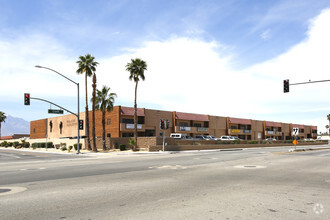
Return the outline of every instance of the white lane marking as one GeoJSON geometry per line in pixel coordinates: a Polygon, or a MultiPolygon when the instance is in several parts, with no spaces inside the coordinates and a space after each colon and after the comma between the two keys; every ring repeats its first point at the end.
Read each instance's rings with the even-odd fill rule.
{"type": "Polygon", "coordinates": [[[28,188],[22,187],[10,187],[2,186],[4,187],[0,187],[0,189],[10,189],[10,191],[2,193],[0,193],[0,197],[1,196],[12,194],[21,192],[26,190],[28,188]]]}
{"type": "Polygon", "coordinates": [[[188,168],[180,165],[165,165],[163,166],[148,167],[150,168],[153,169],[151,168],[162,169],[186,169],[188,168]]]}
{"type": "Polygon", "coordinates": [[[12,155],[10,154],[4,154],[0,153],[1,156],[6,156],[16,158],[20,158],[22,157],[12,155]]]}

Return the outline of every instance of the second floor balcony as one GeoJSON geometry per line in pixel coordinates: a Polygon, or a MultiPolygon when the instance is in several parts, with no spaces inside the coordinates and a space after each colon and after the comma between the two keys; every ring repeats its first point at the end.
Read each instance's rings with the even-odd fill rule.
{"type": "Polygon", "coordinates": [[[175,133],[179,132],[180,133],[204,133],[209,131],[209,128],[205,127],[197,127],[181,126],[175,126],[175,133]]]}
{"type": "MultiPolygon", "coordinates": [[[[135,127],[134,126],[134,122],[133,124],[131,123],[120,123],[120,131],[133,131],[135,127]]],[[[145,125],[143,124],[137,124],[137,130],[140,131],[145,131],[145,125]]]]}

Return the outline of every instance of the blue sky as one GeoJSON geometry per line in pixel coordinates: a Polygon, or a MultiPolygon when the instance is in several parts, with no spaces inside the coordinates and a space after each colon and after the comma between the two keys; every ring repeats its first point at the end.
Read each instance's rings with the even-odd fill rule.
{"type": "Polygon", "coordinates": [[[134,92],[134,83],[129,81],[125,66],[132,58],[139,57],[147,61],[146,81],[139,84],[138,97],[139,107],[266,120],[318,125],[322,132],[327,122],[326,117],[330,109],[330,103],[325,100],[329,85],[325,83],[291,88],[290,94],[282,94],[282,80],[288,78],[293,82],[328,79],[330,68],[328,63],[329,51],[330,2],[326,0],[289,0],[277,1],[245,0],[201,1],[193,0],[159,1],[155,0],[133,1],[48,1],[44,0],[25,1],[0,1],[0,73],[2,79],[0,83],[0,110],[13,116],[31,120],[55,116],[46,114],[50,104],[33,101],[29,107],[23,106],[23,92],[30,92],[32,97],[48,99],[75,111],[76,107],[76,89],[74,85],[49,71],[33,68],[38,64],[57,70],[81,84],[81,110],[84,106],[84,78],[75,73],[77,66],[75,62],[80,55],[91,53],[100,64],[97,71],[99,89],[104,85],[110,86],[118,95],[115,105],[133,106],[134,92]]]}

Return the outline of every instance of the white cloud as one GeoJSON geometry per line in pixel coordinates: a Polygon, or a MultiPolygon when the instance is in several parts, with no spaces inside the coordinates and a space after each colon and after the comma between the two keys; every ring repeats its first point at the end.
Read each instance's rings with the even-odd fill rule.
{"type": "Polygon", "coordinates": [[[270,31],[270,29],[268,29],[264,31],[260,36],[263,40],[266,40],[271,38],[270,31]]]}
{"type": "MultiPolygon", "coordinates": [[[[174,37],[165,41],[146,42],[142,47],[126,50],[122,55],[108,58],[96,59],[100,64],[97,69],[98,89],[107,84],[118,96],[116,104],[129,103],[133,106],[134,94],[134,83],[128,80],[129,74],[125,69],[125,65],[133,58],[141,58],[147,62],[146,81],[140,81],[138,89],[138,107],[145,107],[141,103],[151,103],[151,105],[160,106],[166,110],[267,120],[278,120],[284,122],[315,124],[319,126],[319,130],[325,130],[323,125],[328,122],[319,115],[325,111],[330,109],[326,100],[328,88],[328,83],[300,86],[292,86],[289,94],[283,94],[283,79],[290,79],[290,83],[312,80],[328,79],[330,68],[329,58],[330,54],[330,9],[323,11],[319,16],[310,21],[309,29],[305,40],[290,49],[285,53],[275,58],[239,71],[234,70],[232,56],[223,53],[223,46],[215,41],[209,41],[180,37],[174,37]],[[293,115],[297,112],[309,114],[293,121],[286,115],[293,115]]],[[[75,87],[65,80],[44,70],[34,68],[35,64],[43,65],[57,70],[81,84],[81,99],[84,100],[84,77],[76,75],[76,58],[71,58],[65,55],[67,51],[60,43],[52,38],[41,35],[28,35],[14,41],[0,40],[0,48],[3,52],[0,56],[0,68],[2,79],[0,85],[1,99],[5,98],[5,94],[14,94],[14,97],[21,97],[28,88],[32,93],[47,96],[66,96],[75,97],[76,93],[75,87]]],[[[266,29],[265,36],[270,33],[266,29]]]]}

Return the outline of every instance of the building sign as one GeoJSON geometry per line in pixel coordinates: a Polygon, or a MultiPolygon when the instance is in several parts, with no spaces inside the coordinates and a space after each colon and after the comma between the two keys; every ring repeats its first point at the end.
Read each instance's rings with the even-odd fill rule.
{"type": "Polygon", "coordinates": [[[242,131],[239,129],[232,129],[231,132],[234,133],[240,133],[242,131]]]}
{"type": "MultiPolygon", "coordinates": [[[[126,129],[134,129],[134,124],[126,124],[126,129]]],[[[142,124],[137,124],[137,129],[142,129],[142,124]]]]}
{"type": "Polygon", "coordinates": [[[197,127],[197,131],[200,132],[207,132],[208,130],[208,128],[202,127],[197,127]]]}
{"type": "Polygon", "coordinates": [[[267,134],[274,134],[274,131],[267,131],[267,134]]]}
{"type": "Polygon", "coordinates": [[[243,133],[251,133],[251,130],[243,130],[243,133]]]}
{"type": "Polygon", "coordinates": [[[66,120],[66,126],[69,127],[77,126],[77,122],[76,119],[72,119],[70,120],[66,120]]]}
{"type": "Polygon", "coordinates": [[[179,128],[180,131],[191,131],[191,127],[187,127],[181,126],[179,128]]]}

